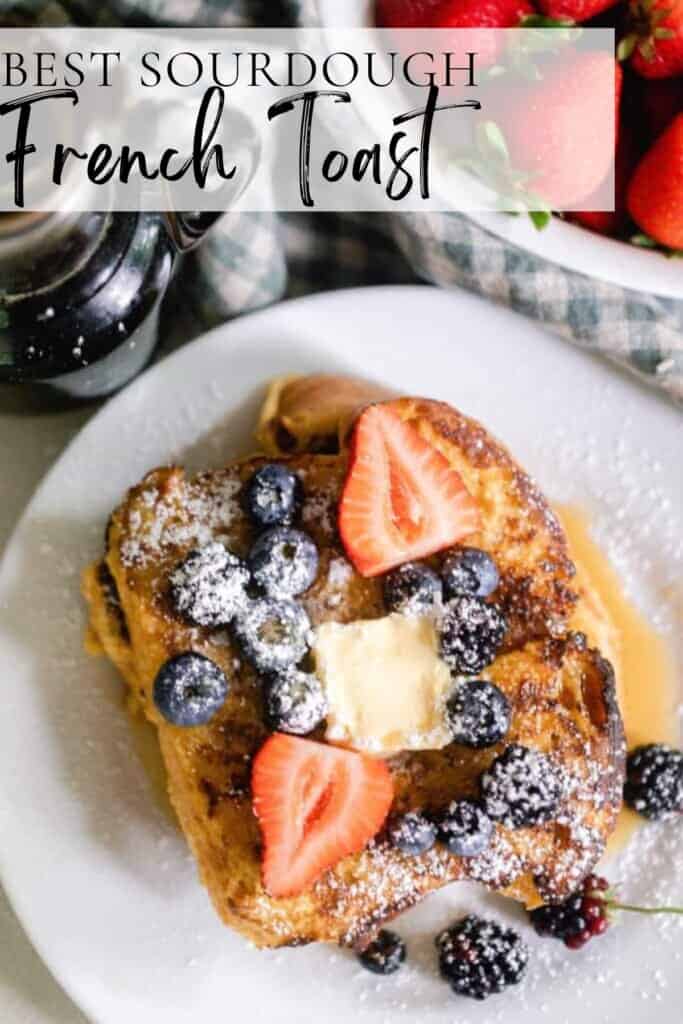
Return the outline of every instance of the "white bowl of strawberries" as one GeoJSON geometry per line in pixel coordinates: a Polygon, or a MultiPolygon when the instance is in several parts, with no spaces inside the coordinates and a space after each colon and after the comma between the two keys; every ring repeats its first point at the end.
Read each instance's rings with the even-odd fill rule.
{"type": "Polygon", "coordinates": [[[629,288],[668,297],[683,298],[683,258],[683,220],[683,0],[343,0],[317,0],[320,19],[327,30],[379,26],[385,28],[514,28],[534,10],[552,19],[567,19],[584,25],[615,28],[623,77],[619,113],[618,145],[615,164],[616,211],[612,212],[575,212],[565,218],[555,217],[540,231],[528,218],[495,213],[467,214],[480,226],[537,255],[575,271],[629,288]]]}

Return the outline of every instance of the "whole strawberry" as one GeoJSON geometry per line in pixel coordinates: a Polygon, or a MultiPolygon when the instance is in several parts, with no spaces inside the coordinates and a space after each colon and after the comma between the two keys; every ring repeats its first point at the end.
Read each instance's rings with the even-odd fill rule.
{"type": "MultiPolygon", "coordinates": [[[[377,0],[377,22],[380,27],[405,28],[446,29],[510,28],[522,25],[523,19],[535,12],[529,0],[377,0]]],[[[499,55],[503,39],[485,31],[479,36],[469,32],[461,44],[464,49],[477,51],[477,67],[484,68],[493,64],[499,55]]],[[[458,41],[453,39],[449,47],[454,50],[458,49],[458,41]]]]}
{"type": "Polygon", "coordinates": [[[443,0],[376,0],[376,17],[377,25],[382,28],[419,28],[428,26],[431,13],[435,8],[441,4],[443,0]]]}
{"type": "MultiPolygon", "coordinates": [[[[468,30],[483,29],[514,28],[522,25],[524,19],[535,12],[529,0],[442,0],[431,12],[430,27],[437,29],[464,29],[468,30]]],[[[494,64],[499,56],[503,42],[500,34],[485,31],[481,33],[468,32],[460,44],[464,50],[473,50],[477,52],[477,63],[480,68],[485,68],[494,64]]],[[[458,49],[458,42],[454,40],[451,48],[458,49]]]]}
{"type": "Polygon", "coordinates": [[[573,51],[567,54],[562,63],[554,65],[542,79],[502,98],[498,120],[504,127],[512,167],[528,175],[528,189],[553,209],[560,210],[575,207],[593,195],[605,179],[614,161],[616,132],[605,130],[610,121],[614,122],[619,110],[622,81],[622,70],[608,54],[595,51],[583,53],[573,51]]]}
{"type": "Polygon", "coordinates": [[[683,250],[683,113],[680,113],[657,139],[639,163],[629,185],[627,196],[628,209],[631,216],[645,234],[660,244],[673,250],[683,250]]]}
{"type": "Polygon", "coordinates": [[[534,9],[528,0],[442,0],[431,10],[430,26],[436,28],[505,28],[518,27],[524,18],[534,13],[534,9]]]}
{"type": "Polygon", "coordinates": [[[570,214],[569,219],[597,233],[615,237],[623,234],[628,222],[628,217],[626,193],[629,183],[638,160],[639,149],[636,145],[630,125],[626,122],[620,126],[616,155],[614,176],[615,196],[615,207],[614,211],[596,210],[577,211],[570,214]]]}
{"type": "Polygon", "coordinates": [[[646,78],[667,78],[683,75],[683,0],[631,0],[629,11],[629,31],[619,44],[618,55],[620,60],[631,59],[631,65],[638,74],[646,78]]]}
{"type": "Polygon", "coordinates": [[[587,21],[617,4],[620,0],[538,0],[537,7],[548,17],[559,20],[568,19],[578,23],[587,21]]]}

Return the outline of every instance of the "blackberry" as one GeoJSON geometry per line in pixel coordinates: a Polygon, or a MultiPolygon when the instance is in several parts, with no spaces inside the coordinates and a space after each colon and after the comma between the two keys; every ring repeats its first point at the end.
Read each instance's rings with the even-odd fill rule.
{"type": "Polygon", "coordinates": [[[393,846],[410,856],[416,856],[426,852],[433,847],[436,839],[436,826],[423,815],[417,812],[410,812],[390,822],[388,830],[389,839],[393,846]]]}
{"type": "Polygon", "coordinates": [[[625,905],[615,901],[610,891],[607,880],[593,874],[586,878],[580,890],[562,903],[554,905],[544,905],[529,912],[531,923],[539,936],[560,939],[569,949],[578,950],[593,938],[604,933],[610,925],[612,912],[619,910],[647,914],[657,914],[662,913],[683,914],[683,908],[670,907],[648,908],[625,905]]]}
{"type": "Polygon", "coordinates": [[[454,741],[472,748],[479,749],[494,745],[504,738],[509,731],[511,720],[511,707],[504,693],[492,683],[484,681],[474,681],[461,684],[447,702],[447,719],[454,741]]]}
{"type": "Polygon", "coordinates": [[[520,982],[525,972],[528,960],[528,949],[514,930],[504,928],[497,923],[474,915],[470,915],[461,921],[440,933],[436,939],[441,974],[450,984],[455,993],[475,999],[482,1000],[520,982]]]}
{"type": "Polygon", "coordinates": [[[153,698],[158,711],[171,724],[182,727],[194,727],[207,724],[223,706],[229,690],[229,683],[221,668],[209,659],[194,652],[185,652],[167,661],[158,672],[153,686],[153,698]]]}
{"type": "Polygon", "coordinates": [[[308,589],[314,583],[318,569],[318,553],[314,542],[303,532],[283,527],[275,527],[260,536],[252,547],[248,560],[253,580],[268,595],[274,597],[294,597],[308,589]]]}
{"type": "Polygon", "coordinates": [[[587,931],[587,921],[582,915],[583,896],[579,895],[571,898],[558,905],[544,905],[530,912],[531,923],[539,936],[556,938],[568,944],[582,938],[586,931],[586,939],[590,937],[587,931]]]}
{"type": "Polygon", "coordinates": [[[303,486],[297,475],[283,465],[272,463],[263,466],[253,474],[246,486],[245,497],[246,508],[254,524],[259,528],[268,528],[281,525],[288,526],[293,522],[303,503],[303,486]]]}
{"type": "Polygon", "coordinates": [[[457,675],[472,675],[481,671],[493,662],[504,637],[507,627],[506,622],[499,608],[494,604],[488,604],[476,597],[461,596],[448,603],[441,624],[440,646],[442,658],[457,675]]]}
{"type": "Polygon", "coordinates": [[[624,798],[626,803],[635,811],[647,818],[660,821],[674,818],[678,814],[683,813],[683,753],[663,744],[651,744],[636,748],[628,755],[624,798]]]}
{"type": "Polygon", "coordinates": [[[389,611],[412,615],[426,615],[441,605],[442,595],[442,584],[437,574],[427,567],[419,563],[406,563],[388,574],[384,581],[384,595],[385,603],[389,611]]]}
{"type": "Polygon", "coordinates": [[[383,929],[378,932],[376,937],[357,958],[362,966],[373,973],[384,975],[392,974],[399,970],[406,957],[405,943],[397,934],[389,930],[383,929]]]}
{"type": "Polygon", "coordinates": [[[557,814],[562,794],[562,781],[559,769],[551,759],[539,751],[514,743],[495,759],[480,780],[483,801],[488,815],[511,829],[541,824],[551,820],[557,814]]]}
{"type": "Polygon", "coordinates": [[[590,874],[585,880],[581,889],[564,902],[554,905],[544,905],[529,912],[529,916],[534,929],[540,936],[556,938],[564,942],[567,947],[574,950],[583,946],[592,938],[603,933],[609,925],[608,908],[611,904],[608,894],[609,883],[603,878],[590,874]]]}
{"type": "Polygon", "coordinates": [[[269,679],[266,685],[265,696],[266,717],[270,726],[276,731],[303,736],[309,734],[319,726],[327,713],[327,703],[320,681],[313,675],[294,668],[269,679]]]}
{"type": "Polygon", "coordinates": [[[258,671],[264,674],[276,673],[298,664],[308,651],[311,632],[311,624],[305,609],[294,601],[282,600],[267,597],[250,602],[242,613],[234,620],[233,629],[246,657],[258,671]]]}
{"type": "Polygon", "coordinates": [[[477,548],[463,547],[448,556],[442,567],[441,574],[446,598],[450,599],[457,596],[465,595],[483,598],[493,593],[500,581],[499,573],[494,561],[487,553],[477,548]]]}
{"type": "Polygon", "coordinates": [[[243,561],[225,548],[221,543],[213,542],[198,550],[193,551],[175,568],[170,577],[170,595],[175,609],[190,623],[206,627],[214,627],[229,623],[246,601],[246,589],[251,575],[243,561]]]}
{"type": "Polygon", "coordinates": [[[438,838],[453,854],[463,857],[474,857],[481,853],[489,846],[493,833],[493,822],[478,803],[468,800],[452,801],[438,823],[438,838]]]}

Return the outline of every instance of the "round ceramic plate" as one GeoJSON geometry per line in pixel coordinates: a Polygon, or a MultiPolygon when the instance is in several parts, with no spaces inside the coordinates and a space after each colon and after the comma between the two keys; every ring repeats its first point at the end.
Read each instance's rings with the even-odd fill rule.
{"type": "MultiPolygon", "coordinates": [[[[655,999],[658,1024],[678,1024],[683,997],[678,920],[634,917],[578,955],[534,936],[517,907],[466,885],[453,885],[405,916],[398,926],[408,942],[409,962],[399,974],[384,980],[363,971],[350,953],[322,946],[261,953],[221,926],[210,905],[184,841],[167,809],[152,730],[132,729],[124,709],[122,686],[110,665],[83,653],[84,611],[79,595],[79,572],[100,551],[107,517],[128,486],[157,464],[178,460],[193,468],[215,466],[250,448],[250,432],[269,377],[319,370],[362,374],[404,391],[442,398],[479,418],[506,442],[554,500],[580,503],[638,602],[672,638],[681,606],[682,422],[678,411],[603,363],[545,334],[530,322],[467,295],[416,287],[339,292],[282,305],[216,330],[158,365],[104,407],[72,444],[40,487],[8,547],[0,575],[2,698],[0,721],[0,869],[11,900],[35,945],[59,981],[97,1024],[177,1024],[190,1021],[259,1019],[297,1024],[304,1018],[338,1022],[480,1022],[503,1019],[509,1024],[574,1021],[637,1024],[655,999]],[[524,984],[482,1005],[455,998],[436,974],[432,942],[436,930],[468,909],[480,909],[523,930],[534,955],[524,984]]],[[[630,901],[683,902],[682,827],[648,826],[612,870],[630,901]]]]}
{"type": "MultiPolygon", "coordinates": [[[[656,295],[683,299],[683,266],[680,260],[671,259],[660,253],[636,247],[595,233],[555,217],[547,227],[539,232],[527,216],[516,217],[506,213],[490,212],[472,213],[466,215],[488,231],[538,256],[577,272],[631,289],[656,295]]],[[[316,0],[318,19],[328,33],[332,50],[345,48],[342,39],[338,47],[335,42],[335,31],[352,28],[371,28],[375,23],[375,0],[316,0]]],[[[337,132],[348,132],[348,119],[332,108],[323,107],[323,115],[338,126],[337,132]]],[[[376,115],[378,104],[375,96],[375,102],[367,103],[360,109],[362,117],[369,120],[376,115]]]]}

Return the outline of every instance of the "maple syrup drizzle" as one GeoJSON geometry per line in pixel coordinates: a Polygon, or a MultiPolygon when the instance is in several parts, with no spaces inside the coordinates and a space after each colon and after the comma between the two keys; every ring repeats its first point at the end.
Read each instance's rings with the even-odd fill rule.
{"type": "MultiPolygon", "coordinates": [[[[594,635],[585,628],[581,608],[577,611],[571,623],[572,628],[587,632],[589,641],[595,644],[612,663],[616,674],[618,698],[624,722],[628,749],[643,743],[660,742],[677,745],[675,705],[675,669],[672,655],[664,637],[655,630],[642,613],[624,594],[623,585],[617,572],[591,536],[588,516],[575,506],[560,506],[556,511],[567,536],[571,555],[577,567],[576,586],[580,591],[587,586],[588,614],[595,613],[589,621],[602,620],[605,625],[598,625],[594,635]]],[[[628,808],[624,808],[608,844],[607,855],[612,855],[624,847],[642,820],[628,808]]]]}

